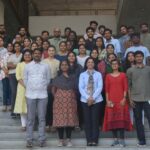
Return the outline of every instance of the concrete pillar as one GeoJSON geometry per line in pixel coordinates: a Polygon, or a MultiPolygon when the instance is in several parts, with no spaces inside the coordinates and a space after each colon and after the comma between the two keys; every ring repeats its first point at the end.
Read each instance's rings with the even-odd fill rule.
{"type": "Polygon", "coordinates": [[[0,0],[0,24],[4,24],[4,6],[2,0],[0,0]]]}

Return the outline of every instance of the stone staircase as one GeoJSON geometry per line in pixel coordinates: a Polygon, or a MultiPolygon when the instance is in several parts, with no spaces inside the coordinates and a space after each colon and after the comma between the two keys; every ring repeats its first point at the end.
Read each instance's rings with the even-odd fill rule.
{"type": "MultiPolygon", "coordinates": [[[[20,119],[11,119],[9,111],[5,113],[1,111],[1,106],[0,108],[0,149],[6,150],[27,150],[26,147],[26,134],[20,130],[20,119]]],[[[72,142],[74,146],[70,148],[62,147],[61,148],[57,147],[58,140],[57,135],[57,133],[47,133],[47,146],[43,148],[39,148],[38,145],[38,139],[37,141],[38,134],[36,130],[34,136],[35,137],[34,144],[34,148],[32,149],[37,149],[52,150],[66,150],[64,149],[73,150],[97,150],[95,149],[102,150],[110,150],[108,149],[114,150],[118,150],[123,149],[125,148],[120,148],[119,146],[114,148],[110,147],[111,144],[113,140],[112,137],[111,133],[105,133],[101,132],[100,134],[99,145],[98,147],[86,147],[86,142],[84,133],[82,130],[81,132],[73,131],[72,140],[72,142]]],[[[137,144],[136,133],[135,131],[131,132],[126,132],[126,141],[127,147],[124,149],[131,150],[149,150],[150,148],[150,132],[147,121],[145,118],[145,126],[147,142],[147,146],[143,148],[139,148],[135,145],[137,144]]]]}

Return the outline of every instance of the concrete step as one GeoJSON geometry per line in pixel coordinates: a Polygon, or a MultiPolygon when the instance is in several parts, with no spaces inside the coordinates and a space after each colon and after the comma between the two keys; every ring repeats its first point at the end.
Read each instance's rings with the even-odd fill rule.
{"type": "MultiPolygon", "coordinates": [[[[43,149],[42,150],[124,150],[124,149],[131,150],[136,150],[134,149],[139,150],[149,150],[150,147],[145,147],[141,149],[142,148],[134,147],[118,148],[120,147],[116,148],[108,147],[101,147],[97,146],[99,147],[70,147],[72,148],[64,147],[59,148],[61,147],[48,147],[42,148],[43,149]]],[[[41,150],[39,147],[34,147],[35,150],[41,150]]],[[[19,149],[21,148],[17,149],[14,150],[21,150],[19,149]]],[[[21,149],[22,150],[28,150],[26,149],[21,149]]],[[[9,150],[13,150],[11,149],[6,149],[9,150]]]]}
{"type": "MultiPolygon", "coordinates": [[[[26,135],[26,132],[17,131],[21,129],[18,129],[16,128],[12,126],[12,128],[14,128],[14,131],[16,129],[16,132],[12,131],[14,132],[10,132],[9,130],[6,130],[5,127],[2,133],[0,129],[0,140],[18,140],[25,139],[26,135]]],[[[82,132],[73,132],[72,134],[72,138],[85,138],[85,134],[84,131],[80,131],[82,132]]],[[[100,138],[112,138],[112,133],[110,132],[100,132],[100,138]]],[[[126,138],[136,138],[137,136],[135,131],[133,132],[126,132],[125,135],[126,138]]],[[[48,139],[51,138],[57,138],[58,136],[57,132],[55,133],[46,133],[46,135],[48,139]]],[[[150,131],[146,131],[145,134],[146,138],[149,138],[150,136],[150,131]]],[[[38,132],[36,132],[38,131],[34,132],[34,136],[36,137],[38,136],[38,132]]]]}
{"type": "MultiPolygon", "coordinates": [[[[25,140],[15,141],[11,141],[7,140],[5,141],[0,141],[0,149],[25,149],[26,143],[26,141],[25,140]]],[[[78,148],[79,150],[82,149],[86,149],[86,140],[84,139],[72,139],[73,146],[77,149],[78,148]]],[[[111,143],[112,145],[113,139],[111,138],[104,139],[106,138],[104,138],[99,140],[99,145],[97,149],[102,148],[110,148],[111,143]]],[[[129,138],[125,140],[126,142],[126,146],[127,144],[126,150],[129,146],[129,148],[134,148],[134,150],[137,149],[136,143],[137,145],[137,140],[134,138],[129,138]]],[[[48,147],[57,147],[58,141],[58,139],[49,139],[46,144],[48,149],[50,148],[48,147]]],[[[145,147],[150,149],[150,139],[148,139],[147,142],[147,147],[145,147]]],[[[34,142],[35,147],[38,147],[38,141],[37,140],[35,141],[34,142]]],[[[118,150],[122,149],[119,146],[118,145],[118,150]]],[[[91,150],[91,146],[90,148],[87,149],[91,150]]],[[[140,148],[140,150],[144,149],[142,148],[140,148]]],[[[62,150],[62,148],[60,149],[62,150]]],[[[112,147],[111,148],[112,150],[112,147]]]]}
{"type": "Polygon", "coordinates": [[[6,118],[1,119],[0,117],[0,126],[5,126],[3,125],[12,126],[20,126],[21,122],[20,124],[20,119],[16,119],[6,118]]]}

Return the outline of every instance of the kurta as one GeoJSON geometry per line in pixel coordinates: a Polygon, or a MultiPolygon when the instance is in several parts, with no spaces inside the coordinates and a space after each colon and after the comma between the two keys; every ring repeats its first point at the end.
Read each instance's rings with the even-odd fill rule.
{"type": "Polygon", "coordinates": [[[77,102],[75,92],[75,82],[74,77],[72,78],[73,77],[66,78],[65,76],[61,75],[57,77],[53,80],[53,87],[54,85],[57,89],[56,92],[54,96],[53,111],[53,126],[56,127],[71,127],[78,126],[77,108],[77,102]]]}
{"type": "Polygon", "coordinates": [[[115,129],[121,129],[130,130],[132,129],[132,125],[131,124],[129,112],[128,103],[126,102],[125,106],[121,106],[120,103],[121,101],[124,97],[124,91],[126,91],[127,93],[128,88],[126,75],[124,73],[120,73],[120,75],[116,77],[114,77],[110,74],[109,73],[106,77],[106,81],[105,86],[106,93],[108,93],[108,99],[114,103],[114,107],[110,107],[106,106],[105,111],[104,121],[103,130],[105,131],[109,131],[115,129]]]}
{"type": "MultiPolygon", "coordinates": [[[[25,89],[18,81],[17,92],[16,100],[15,104],[14,113],[25,114],[27,113],[27,108],[25,94],[25,89]]],[[[17,81],[21,80],[22,79],[23,81],[23,76],[25,65],[26,65],[25,62],[21,62],[20,64],[19,62],[16,68],[16,77],[17,81]]]]}

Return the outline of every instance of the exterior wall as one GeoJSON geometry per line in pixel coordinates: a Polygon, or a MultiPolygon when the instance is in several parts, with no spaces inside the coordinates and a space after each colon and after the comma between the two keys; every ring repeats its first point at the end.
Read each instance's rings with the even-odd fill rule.
{"type": "Polygon", "coordinates": [[[71,27],[72,29],[72,30],[76,31],[78,35],[81,35],[85,33],[86,27],[88,27],[91,20],[95,20],[100,24],[98,25],[102,25],[102,24],[109,28],[111,28],[113,31],[113,33],[116,33],[116,15],[97,15],[91,16],[92,15],[88,16],[29,16],[29,31],[33,37],[34,36],[40,35],[40,34],[42,30],[48,30],[52,36],[53,32],[53,28],[56,27],[60,27],[62,31],[62,35],[63,34],[64,28],[67,27],[71,27]]]}
{"type": "Polygon", "coordinates": [[[2,2],[2,0],[0,0],[0,24],[4,24],[4,6],[2,2]]]}

